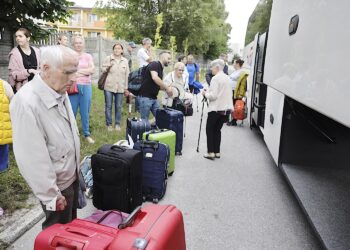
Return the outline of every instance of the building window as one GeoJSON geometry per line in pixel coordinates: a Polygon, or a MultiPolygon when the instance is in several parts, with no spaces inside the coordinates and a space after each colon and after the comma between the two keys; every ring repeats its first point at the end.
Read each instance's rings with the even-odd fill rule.
{"type": "Polygon", "coordinates": [[[88,37],[94,38],[98,36],[99,34],[100,36],[100,32],[88,32],[88,37]]]}
{"type": "Polygon", "coordinates": [[[80,14],[78,13],[73,13],[71,17],[71,22],[76,22],[74,23],[79,22],[80,22],[80,14]]]}
{"type": "Polygon", "coordinates": [[[95,14],[89,14],[88,16],[88,20],[91,24],[92,23],[96,21],[98,21],[98,16],[95,14]]]}

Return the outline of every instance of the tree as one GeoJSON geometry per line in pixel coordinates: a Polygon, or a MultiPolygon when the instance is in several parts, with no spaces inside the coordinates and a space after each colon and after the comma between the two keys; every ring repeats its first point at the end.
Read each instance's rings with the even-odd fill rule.
{"type": "Polygon", "coordinates": [[[170,49],[172,58],[175,59],[176,57],[177,46],[176,43],[176,36],[170,36],[170,49]]]}
{"type": "Polygon", "coordinates": [[[159,48],[162,41],[162,37],[160,33],[160,31],[164,22],[163,19],[163,13],[159,13],[161,14],[156,15],[156,20],[157,26],[155,35],[154,40],[154,42],[155,46],[154,46],[156,49],[159,48]]]}
{"type": "Polygon", "coordinates": [[[155,17],[162,12],[163,16],[163,23],[160,30],[162,40],[160,47],[165,48],[169,48],[170,40],[171,36],[176,36],[176,42],[179,51],[190,52],[196,54],[204,54],[205,57],[216,57],[221,53],[227,50],[228,33],[230,32],[231,26],[225,22],[227,15],[225,8],[224,0],[140,0],[99,0],[94,11],[101,16],[106,16],[109,28],[113,29],[116,38],[122,38],[128,40],[132,40],[141,41],[143,37],[153,37],[157,25],[155,17]]]}
{"type": "Polygon", "coordinates": [[[9,27],[13,32],[20,27],[24,27],[30,29],[33,35],[33,39],[41,38],[49,33],[48,29],[43,29],[44,22],[56,22],[54,21],[66,22],[67,17],[70,15],[67,8],[74,3],[66,0],[53,0],[49,1],[33,0],[2,0],[0,12],[0,27],[9,27]]]}
{"type": "Polygon", "coordinates": [[[260,0],[252,14],[249,19],[245,40],[245,45],[246,45],[252,41],[253,41],[255,36],[257,32],[264,33],[268,28],[271,14],[272,4],[273,0],[260,0]]]}

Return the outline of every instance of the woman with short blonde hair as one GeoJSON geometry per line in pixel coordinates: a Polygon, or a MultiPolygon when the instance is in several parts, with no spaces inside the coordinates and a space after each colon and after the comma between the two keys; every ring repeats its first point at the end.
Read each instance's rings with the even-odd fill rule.
{"type": "Polygon", "coordinates": [[[77,115],[78,108],[80,109],[80,113],[82,124],[83,129],[83,133],[86,139],[90,143],[96,142],[91,138],[90,134],[89,125],[89,117],[92,98],[92,87],[91,85],[92,81],[91,77],[94,72],[95,68],[92,56],[85,52],[85,42],[83,37],[79,35],[73,37],[72,42],[74,50],[79,54],[79,61],[76,81],[78,89],[78,93],[70,95],[69,96],[73,111],[75,116],[77,115]]]}

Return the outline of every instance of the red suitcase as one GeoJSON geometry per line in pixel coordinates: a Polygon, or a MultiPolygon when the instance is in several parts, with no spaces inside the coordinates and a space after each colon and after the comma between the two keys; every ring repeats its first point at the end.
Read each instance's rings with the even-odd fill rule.
{"type": "Polygon", "coordinates": [[[185,242],[184,226],[181,212],[175,206],[169,205],[151,205],[144,208],[137,208],[127,218],[123,217],[123,222],[116,228],[81,219],[76,219],[70,223],[64,225],[60,224],[56,224],[42,231],[36,238],[34,246],[34,250],[72,249],[81,250],[87,250],[91,249],[96,250],[142,249],[149,250],[161,249],[170,250],[182,250],[186,249],[185,242]]]}
{"type": "Polygon", "coordinates": [[[110,245],[108,250],[134,250],[138,249],[153,250],[185,250],[186,248],[184,226],[182,212],[172,205],[150,205],[142,209],[132,225],[122,230],[120,230],[116,237],[110,245]]]}

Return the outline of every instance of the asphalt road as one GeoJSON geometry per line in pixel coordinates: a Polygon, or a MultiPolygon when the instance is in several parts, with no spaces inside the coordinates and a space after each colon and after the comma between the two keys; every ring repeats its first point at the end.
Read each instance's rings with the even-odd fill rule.
{"type": "MultiPolygon", "coordinates": [[[[194,116],[187,118],[186,136],[184,140],[183,155],[176,158],[176,166],[174,174],[169,180],[167,194],[160,204],[175,204],[184,214],[187,249],[196,250],[271,249],[321,249],[320,245],[278,168],[275,165],[264,143],[261,135],[256,132],[250,130],[246,124],[242,127],[229,127],[225,125],[222,131],[222,140],[221,159],[207,160],[202,156],[206,149],[206,138],[205,133],[206,111],[204,113],[200,147],[200,153],[196,152],[200,118],[200,112],[195,112],[194,116]]],[[[39,223],[16,241],[9,249],[32,249],[35,237],[41,231],[41,224],[39,223]]],[[[94,209],[90,201],[88,207],[78,212],[80,218],[89,215],[94,209]]]]}

